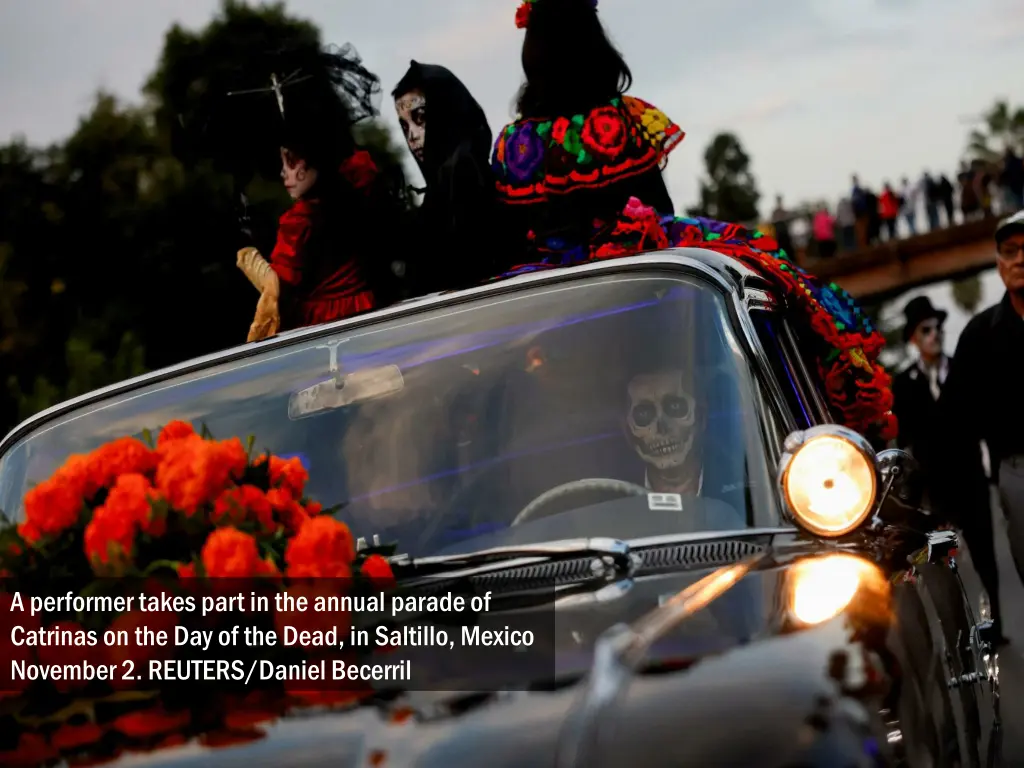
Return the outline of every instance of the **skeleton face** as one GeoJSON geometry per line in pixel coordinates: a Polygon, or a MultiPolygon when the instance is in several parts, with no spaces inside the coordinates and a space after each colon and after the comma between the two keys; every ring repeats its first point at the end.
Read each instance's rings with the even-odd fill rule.
{"type": "Polygon", "coordinates": [[[396,107],[400,125],[410,150],[419,163],[423,161],[425,145],[426,107],[426,99],[421,90],[415,89],[395,99],[396,107]]]}
{"type": "Polygon", "coordinates": [[[629,409],[627,422],[634,448],[643,461],[662,471],[683,465],[693,447],[697,423],[697,400],[683,388],[683,372],[677,370],[662,373],[642,374],[633,378],[628,387],[629,409]]]}
{"type": "Polygon", "coordinates": [[[281,178],[287,191],[291,198],[297,200],[309,191],[318,179],[316,169],[309,167],[304,159],[298,157],[287,149],[282,147],[280,151],[282,162],[281,178]]]}

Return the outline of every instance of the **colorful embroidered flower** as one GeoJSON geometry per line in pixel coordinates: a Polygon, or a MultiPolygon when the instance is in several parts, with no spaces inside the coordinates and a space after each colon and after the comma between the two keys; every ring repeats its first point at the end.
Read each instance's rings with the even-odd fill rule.
{"type": "Polygon", "coordinates": [[[838,330],[853,330],[856,324],[855,318],[847,305],[842,302],[827,286],[821,286],[818,290],[818,300],[822,307],[844,325],[838,330]]]}
{"type": "Polygon", "coordinates": [[[626,122],[621,112],[616,108],[609,106],[593,110],[587,117],[582,130],[582,140],[585,147],[594,154],[606,157],[613,157],[619,153],[625,148],[628,137],[628,131],[626,122]]]}
{"type": "Polygon", "coordinates": [[[570,122],[563,137],[561,147],[570,157],[573,163],[577,162],[580,154],[585,151],[583,140],[581,135],[584,124],[584,120],[583,116],[576,116],[570,122]]]}
{"type": "Polygon", "coordinates": [[[558,117],[553,123],[551,133],[552,140],[559,145],[563,145],[566,137],[566,132],[570,129],[571,124],[568,118],[564,117],[558,117]]]}
{"type": "Polygon", "coordinates": [[[505,154],[505,164],[512,176],[519,181],[526,181],[532,179],[540,168],[544,157],[544,144],[542,140],[537,134],[533,123],[523,123],[516,128],[507,139],[505,154]]]}

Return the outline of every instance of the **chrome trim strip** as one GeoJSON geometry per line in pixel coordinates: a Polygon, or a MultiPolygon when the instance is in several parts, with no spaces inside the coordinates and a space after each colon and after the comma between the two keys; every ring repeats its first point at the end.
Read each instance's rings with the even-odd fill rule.
{"type": "Polygon", "coordinates": [[[797,354],[789,356],[795,358],[792,362],[796,365],[804,383],[810,391],[805,396],[809,395],[809,402],[816,411],[821,424],[828,424],[834,421],[827,404],[815,383],[816,379],[810,373],[800,352],[800,345],[789,322],[783,319],[782,327],[791,351],[797,354]]]}
{"type": "Polygon", "coordinates": [[[798,535],[802,533],[801,529],[794,526],[751,528],[732,531],[712,531],[681,535],[677,534],[662,534],[643,538],[631,539],[624,541],[632,553],[643,549],[677,545],[691,544],[714,540],[752,538],[764,536],[789,535],[798,535]]]}
{"type": "Polygon", "coordinates": [[[517,291],[526,286],[555,284],[578,279],[585,275],[604,275],[655,268],[679,269],[694,272],[709,280],[725,293],[732,296],[734,306],[742,307],[743,282],[748,278],[762,280],[761,276],[738,261],[706,249],[692,248],[675,248],[649,253],[530,273],[465,290],[432,295],[403,302],[368,314],[331,323],[302,329],[264,341],[228,349],[190,360],[105,387],[54,405],[17,425],[0,442],[0,457],[24,435],[49,421],[80,407],[181,375],[229,362],[246,359],[255,355],[388,320],[416,314],[423,310],[451,307],[478,299],[517,291]]]}

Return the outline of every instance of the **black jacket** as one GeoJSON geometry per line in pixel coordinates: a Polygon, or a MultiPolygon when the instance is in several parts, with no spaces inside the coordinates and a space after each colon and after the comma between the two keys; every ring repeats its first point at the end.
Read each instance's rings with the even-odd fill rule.
{"type": "Polygon", "coordinates": [[[997,474],[1000,461],[1008,457],[1024,454],[1024,407],[1021,402],[1022,383],[1024,379],[1024,320],[1014,311],[1007,293],[1000,303],[980,313],[971,320],[961,335],[939,403],[939,419],[942,425],[937,451],[939,492],[951,505],[962,501],[962,482],[964,467],[969,466],[978,442],[984,440],[989,449],[993,475],[997,474]]]}

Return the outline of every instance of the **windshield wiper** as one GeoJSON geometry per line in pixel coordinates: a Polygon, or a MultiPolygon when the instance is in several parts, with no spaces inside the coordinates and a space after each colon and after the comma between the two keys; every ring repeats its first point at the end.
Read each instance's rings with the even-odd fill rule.
{"type": "Polygon", "coordinates": [[[632,573],[635,564],[628,545],[616,539],[598,537],[561,540],[528,545],[500,547],[460,554],[414,558],[401,554],[390,559],[397,577],[403,581],[422,578],[428,580],[472,577],[542,563],[563,561],[592,557],[591,569],[595,577],[606,577],[610,570],[625,575],[632,573]]]}

